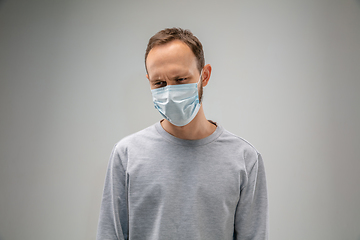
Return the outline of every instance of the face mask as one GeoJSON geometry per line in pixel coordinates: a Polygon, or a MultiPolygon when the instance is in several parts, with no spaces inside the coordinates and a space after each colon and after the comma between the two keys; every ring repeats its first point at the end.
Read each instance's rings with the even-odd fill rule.
{"type": "Polygon", "coordinates": [[[183,84],[173,85],[168,85],[164,87],[156,89],[151,90],[154,104],[155,108],[159,111],[161,115],[175,126],[184,126],[191,122],[197,114],[200,108],[200,105],[198,93],[198,84],[202,78],[200,73],[200,78],[198,83],[183,84]]]}

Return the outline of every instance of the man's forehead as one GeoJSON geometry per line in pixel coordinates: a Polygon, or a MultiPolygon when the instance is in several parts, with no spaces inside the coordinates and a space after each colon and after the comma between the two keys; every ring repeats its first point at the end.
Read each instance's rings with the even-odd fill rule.
{"type": "Polygon", "coordinates": [[[151,64],[151,62],[156,61],[173,61],[178,60],[182,58],[188,59],[195,58],[195,56],[191,50],[186,44],[179,40],[175,40],[168,43],[161,45],[156,46],[152,49],[150,51],[147,57],[147,65],[151,64]]]}
{"type": "Polygon", "coordinates": [[[175,40],[166,44],[157,46],[152,49],[149,53],[147,59],[147,63],[146,63],[149,76],[152,79],[161,77],[161,75],[166,74],[176,75],[181,74],[189,74],[185,72],[189,72],[194,71],[194,67],[196,69],[197,65],[196,58],[189,47],[186,44],[179,40],[175,40]]]}
{"type": "Polygon", "coordinates": [[[160,44],[155,45],[150,51],[149,54],[155,50],[164,49],[169,49],[167,50],[179,48],[187,49],[191,51],[190,47],[184,42],[178,39],[174,39],[166,43],[160,44]]]}

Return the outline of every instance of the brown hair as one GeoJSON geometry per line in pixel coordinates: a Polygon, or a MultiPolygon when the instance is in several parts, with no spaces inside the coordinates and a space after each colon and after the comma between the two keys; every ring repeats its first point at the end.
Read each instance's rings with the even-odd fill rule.
{"type": "MultiPolygon", "coordinates": [[[[157,46],[165,44],[174,40],[179,40],[185,43],[191,49],[195,56],[197,61],[197,67],[200,73],[205,64],[204,54],[202,45],[198,38],[192,34],[190,30],[184,30],[180,28],[167,28],[160,31],[150,38],[147,47],[145,55],[145,68],[146,66],[146,60],[149,53],[151,49],[157,46]]],[[[147,72],[147,67],[146,70],[147,72]]]]}

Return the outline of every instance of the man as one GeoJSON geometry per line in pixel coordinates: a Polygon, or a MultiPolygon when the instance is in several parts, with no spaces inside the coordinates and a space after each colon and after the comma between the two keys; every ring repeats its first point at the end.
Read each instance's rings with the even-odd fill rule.
{"type": "Polygon", "coordinates": [[[97,236],[98,240],[113,239],[148,240],[190,240],[194,239],[215,240],[250,239],[258,240],[268,239],[267,192],[263,161],[259,153],[246,141],[230,133],[217,123],[207,120],[202,107],[202,88],[208,84],[211,74],[211,66],[205,63],[202,44],[190,31],[176,28],[162,30],[154,35],[149,41],[145,56],[145,64],[155,107],[159,110],[164,119],[154,125],[123,139],[115,145],[110,160],[106,177],[97,236]]]}

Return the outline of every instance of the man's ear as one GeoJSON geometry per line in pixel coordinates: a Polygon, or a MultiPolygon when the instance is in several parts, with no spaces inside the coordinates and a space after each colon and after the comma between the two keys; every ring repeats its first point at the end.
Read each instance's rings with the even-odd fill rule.
{"type": "Polygon", "coordinates": [[[210,64],[208,64],[204,66],[201,78],[202,78],[202,84],[204,88],[208,83],[210,79],[212,68],[210,64]]]}
{"type": "Polygon", "coordinates": [[[146,78],[150,81],[149,76],[150,75],[146,74],[146,78]]]}

